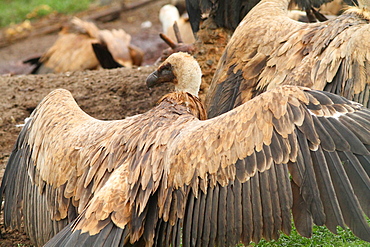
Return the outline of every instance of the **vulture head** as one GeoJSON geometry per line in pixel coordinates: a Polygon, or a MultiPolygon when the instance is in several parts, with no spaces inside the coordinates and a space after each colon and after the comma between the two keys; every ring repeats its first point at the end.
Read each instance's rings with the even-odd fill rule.
{"type": "Polygon", "coordinates": [[[171,55],[158,67],[158,69],[149,75],[146,81],[148,87],[152,87],[161,83],[168,82],[172,82],[175,86],[175,91],[180,92],[186,92],[191,94],[197,97],[200,87],[202,74],[201,69],[198,63],[195,58],[188,54],[183,52],[179,52],[171,55]]]}

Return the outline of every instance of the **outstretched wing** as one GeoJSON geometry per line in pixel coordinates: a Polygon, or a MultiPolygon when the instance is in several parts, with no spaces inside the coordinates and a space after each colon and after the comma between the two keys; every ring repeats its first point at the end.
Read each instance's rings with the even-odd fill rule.
{"type": "Polygon", "coordinates": [[[19,136],[7,165],[0,191],[5,198],[4,213],[5,225],[19,228],[24,220],[25,230],[34,242],[41,245],[47,241],[78,215],[85,207],[95,192],[101,188],[115,169],[121,166],[126,158],[136,154],[136,144],[143,145],[143,139],[149,146],[154,134],[152,130],[163,125],[167,120],[171,121],[171,117],[163,118],[151,118],[152,113],[166,114],[167,109],[156,108],[152,111],[123,120],[109,121],[103,121],[92,118],[81,110],[68,91],[60,89],[52,92],[39,104],[22,130],[19,136]],[[137,134],[143,135],[141,139],[137,134]],[[131,141],[136,139],[137,143],[131,141]]]}
{"type": "Polygon", "coordinates": [[[285,37],[280,42],[268,61],[265,68],[259,76],[259,87],[268,89],[280,85],[301,85],[320,90],[325,90],[346,97],[347,99],[354,100],[362,104],[366,107],[370,107],[369,97],[370,91],[370,80],[368,75],[370,74],[370,45],[363,41],[368,39],[370,36],[369,20],[363,16],[363,10],[355,9],[350,9],[340,16],[319,25],[311,25],[285,37]]]}
{"type": "Polygon", "coordinates": [[[359,102],[368,108],[370,91],[369,82],[369,47],[365,41],[369,35],[368,19],[364,17],[360,10],[353,9],[334,19],[321,23],[313,23],[305,24],[294,21],[287,17],[281,6],[267,5],[267,3],[261,3],[248,14],[236,30],[224,52],[211,85],[206,102],[209,117],[213,117],[223,113],[247,101],[251,98],[265,91],[280,85],[291,85],[304,86],[320,90],[328,91],[359,102]],[[264,11],[269,11],[269,15],[263,15],[264,11]]]}
{"type": "Polygon", "coordinates": [[[370,228],[363,215],[370,216],[370,152],[370,111],[339,96],[324,92],[288,86],[284,86],[265,93],[229,112],[213,119],[202,121],[196,119],[169,127],[162,135],[170,135],[166,148],[154,153],[142,153],[138,162],[130,162],[125,170],[123,166],[115,170],[105,185],[92,199],[87,207],[74,223],[63,230],[50,241],[46,246],[68,246],[72,244],[102,246],[123,246],[127,244],[148,245],[191,245],[212,246],[216,245],[229,246],[242,242],[247,244],[252,240],[257,242],[263,237],[269,240],[278,238],[280,230],[289,234],[291,209],[298,231],[305,236],[310,236],[312,224],[325,225],[332,231],[336,233],[336,226],[347,226],[360,238],[370,241],[370,228]]]}

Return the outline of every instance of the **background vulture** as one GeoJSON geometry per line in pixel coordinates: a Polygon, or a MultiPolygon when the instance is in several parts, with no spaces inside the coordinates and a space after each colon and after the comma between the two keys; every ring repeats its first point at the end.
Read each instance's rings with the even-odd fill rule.
{"type": "MultiPolygon", "coordinates": [[[[213,27],[222,27],[232,31],[236,29],[238,25],[245,16],[254,6],[258,4],[262,0],[231,0],[227,1],[211,0],[186,0],[186,5],[190,20],[193,32],[196,33],[200,30],[200,25],[202,20],[207,19],[211,19],[215,26],[213,27]]],[[[290,0],[290,5],[296,5],[300,9],[304,10],[310,14],[314,15],[313,11],[312,13],[313,8],[318,8],[324,4],[331,2],[333,0],[290,0]]],[[[344,2],[350,5],[357,4],[357,1],[345,0],[344,2]]],[[[266,10],[265,14],[269,14],[266,10]]]]}
{"type": "Polygon", "coordinates": [[[45,246],[83,246],[170,245],[178,245],[225,246],[259,241],[262,237],[268,240],[278,238],[280,231],[289,234],[291,227],[291,211],[298,231],[305,236],[310,236],[313,223],[326,226],[335,233],[337,226],[347,226],[360,238],[370,242],[370,228],[365,219],[365,214],[370,217],[370,110],[335,94],[291,86],[278,87],[262,94],[221,116],[206,120],[202,105],[196,96],[201,80],[201,73],[198,63],[189,55],[178,53],[170,56],[147,80],[148,85],[169,81],[175,82],[176,92],[164,96],[156,107],[146,113],[121,120],[103,121],[92,118],[80,109],[67,90],[54,90],[39,104],[22,130],[9,160],[1,186],[1,191],[4,198],[5,225],[19,226],[22,217],[29,235],[40,244],[58,230],[60,220],[67,224],[77,212],[78,217],[49,241],[45,246]]]}
{"type": "Polygon", "coordinates": [[[186,14],[180,16],[179,10],[178,10],[176,6],[169,4],[165,4],[160,10],[159,14],[159,18],[161,22],[163,30],[163,33],[168,36],[171,40],[176,40],[176,35],[173,28],[174,22],[176,22],[178,26],[179,31],[181,35],[182,40],[181,41],[186,44],[191,44],[195,42],[195,39],[193,34],[192,31],[187,13],[184,13],[186,14]]]}
{"type": "Polygon", "coordinates": [[[106,68],[127,67],[137,66],[141,65],[144,53],[139,48],[130,44],[131,40],[131,36],[122,29],[116,30],[100,30],[94,23],[81,20],[76,17],[71,22],[71,26],[65,28],[59,33],[59,37],[53,45],[48,51],[44,53],[38,61],[39,64],[34,73],[38,74],[49,73],[58,73],[70,71],[79,71],[89,69],[96,69],[100,67],[106,68]]]}
{"type": "Polygon", "coordinates": [[[303,23],[295,21],[287,17],[287,10],[290,0],[263,0],[254,8],[250,11],[235,31],[222,56],[211,84],[207,97],[207,107],[210,118],[223,113],[245,102],[263,92],[281,85],[298,85],[331,92],[361,103],[370,108],[369,98],[370,92],[370,47],[367,41],[370,37],[369,13],[366,8],[350,8],[341,15],[333,19],[319,23],[303,23]]]}
{"type": "MultiPolygon", "coordinates": [[[[204,85],[202,85],[201,90],[206,93],[216,71],[217,64],[220,60],[221,55],[230,38],[234,31],[245,16],[260,0],[231,0],[227,1],[211,0],[186,0],[186,4],[192,29],[196,37],[195,48],[195,52],[191,52],[197,59],[203,71],[203,79],[204,85]]],[[[298,0],[289,2],[292,7],[306,10],[311,20],[315,19],[315,15],[321,18],[325,18],[316,11],[313,7],[319,7],[325,3],[330,2],[330,0],[298,0]]],[[[260,16],[276,16],[275,12],[270,13],[270,9],[259,9],[260,16]]],[[[265,31],[272,24],[268,23],[265,27],[264,25],[261,30],[265,31]]],[[[351,5],[356,3],[356,1],[344,1],[351,5]]],[[[272,37],[279,37],[274,32],[272,37]]],[[[249,23],[253,26],[249,27],[254,28],[254,23],[249,23]]],[[[292,16],[290,13],[285,16],[292,16]]],[[[278,29],[278,26],[272,27],[278,29]]]]}

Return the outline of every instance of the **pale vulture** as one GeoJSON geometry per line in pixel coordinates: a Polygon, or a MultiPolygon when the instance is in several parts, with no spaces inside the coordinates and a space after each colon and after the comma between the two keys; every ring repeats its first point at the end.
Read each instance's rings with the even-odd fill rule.
{"type": "Polygon", "coordinates": [[[68,91],[61,89],[52,92],[41,101],[20,133],[6,168],[0,191],[4,200],[5,226],[18,227],[23,223],[28,234],[38,245],[42,244],[78,215],[76,219],[50,240],[45,246],[126,246],[130,245],[185,246],[228,246],[253,241],[277,239],[281,231],[289,235],[292,215],[298,231],[304,236],[310,236],[313,223],[326,226],[335,233],[337,226],[348,227],[360,238],[370,242],[370,228],[364,216],[370,216],[370,110],[335,94],[291,86],[282,86],[266,92],[223,115],[207,120],[203,107],[197,96],[201,79],[201,71],[195,59],[183,53],[174,53],[147,79],[148,85],[170,81],[174,82],[176,91],[163,97],[157,106],[148,112],[121,120],[103,121],[92,118],[82,111],[68,91]]]}
{"type": "Polygon", "coordinates": [[[171,40],[176,40],[176,34],[174,31],[173,26],[175,22],[176,22],[178,26],[179,32],[181,34],[182,42],[188,44],[194,43],[195,39],[191,28],[188,15],[186,13],[183,15],[181,17],[179,11],[176,6],[169,4],[165,4],[160,10],[159,14],[159,18],[161,22],[163,30],[163,33],[168,36],[171,40]]]}
{"type": "Polygon", "coordinates": [[[340,16],[321,23],[303,23],[292,20],[287,15],[289,0],[263,0],[252,9],[238,26],[225,49],[216,69],[207,97],[206,106],[210,117],[217,116],[233,108],[270,89],[283,85],[291,85],[304,86],[337,94],[370,107],[370,45],[368,41],[370,37],[370,13],[366,7],[366,3],[359,1],[364,7],[354,7],[347,10],[340,16]]]}

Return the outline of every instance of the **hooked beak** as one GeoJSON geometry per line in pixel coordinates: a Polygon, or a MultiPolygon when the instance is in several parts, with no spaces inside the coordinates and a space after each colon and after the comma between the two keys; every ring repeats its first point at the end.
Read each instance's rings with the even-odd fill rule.
{"type": "Polygon", "coordinates": [[[147,77],[146,82],[148,88],[151,88],[161,83],[168,82],[174,82],[175,78],[174,73],[173,75],[172,69],[165,69],[161,70],[157,70],[152,73],[147,77]]]}
{"type": "Polygon", "coordinates": [[[158,78],[158,73],[159,72],[155,71],[149,75],[146,80],[146,84],[148,88],[152,88],[153,87],[157,84],[158,78]]]}

